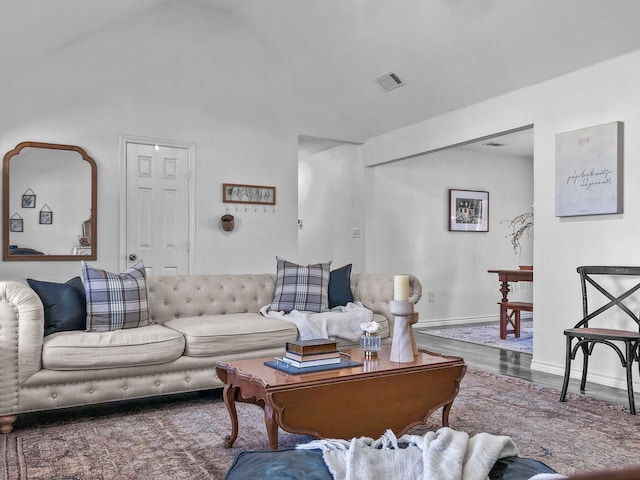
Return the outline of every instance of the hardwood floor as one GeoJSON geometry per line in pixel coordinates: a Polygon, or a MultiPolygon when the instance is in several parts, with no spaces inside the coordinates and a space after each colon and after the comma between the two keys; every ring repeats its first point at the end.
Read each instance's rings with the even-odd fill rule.
{"type": "MultiPolygon", "coordinates": [[[[542,385],[558,389],[558,396],[564,379],[560,376],[530,370],[532,355],[488,346],[423,334],[414,335],[419,348],[450,355],[462,357],[470,368],[516,377],[542,385]]],[[[623,405],[628,408],[628,400],[626,390],[608,387],[588,382],[584,395],[623,405]]],[[[569,392],[579,393],[579,379],[572,379],[569,384],[569,392]]],[[[637,368],[633,375],[638,375],[637,368]]]]}

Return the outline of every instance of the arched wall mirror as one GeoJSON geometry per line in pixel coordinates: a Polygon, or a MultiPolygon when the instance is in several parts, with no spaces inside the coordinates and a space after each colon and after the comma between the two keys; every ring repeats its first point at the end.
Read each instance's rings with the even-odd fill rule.
{"type": "Polygon", "coordinates": [[[3,261],[49,261],[86,259],[94,261],[97,257],[97,169],[95,161],[81,148],[77,146],[24,141],[5,154],[3,162],[3,261]]]}

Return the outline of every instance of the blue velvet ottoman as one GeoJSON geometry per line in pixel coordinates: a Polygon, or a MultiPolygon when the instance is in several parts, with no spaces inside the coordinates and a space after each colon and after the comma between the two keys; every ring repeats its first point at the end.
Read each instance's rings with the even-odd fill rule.
{"type": "MultiPolygon", "coordinates": [[[[281,449],[283,450],[250,451],[240,452],[236,457],[224,480],[334,480],[324,462],[321,449],[309,450],[281,449]]],[[[497,461],[490,473],[489,478],[493,480],[526,480],[539,473],[556,473],[553,469],[538,461],[520,457],[507,457],[497,461]]]]}

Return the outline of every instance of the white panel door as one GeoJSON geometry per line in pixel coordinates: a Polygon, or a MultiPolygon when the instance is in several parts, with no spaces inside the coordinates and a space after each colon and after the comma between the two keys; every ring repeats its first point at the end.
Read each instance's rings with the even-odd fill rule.
{"type": "Polygon", "coordinates": [[[189,156],[190,152],[188,148],[160,146],[126,142],[126,163],[127,177],[126,200],[126,251],[128,266],[142,259],[148,274],[165,275],[188,274],[190,244],[189,207],[189,156]]]}

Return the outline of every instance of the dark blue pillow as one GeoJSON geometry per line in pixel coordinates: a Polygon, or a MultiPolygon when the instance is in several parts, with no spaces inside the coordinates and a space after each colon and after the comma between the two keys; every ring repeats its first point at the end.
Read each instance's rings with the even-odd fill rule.
{"type": "Polygon", "coordinates": [[[352,268],[352,264],[349,264],[330,272],[330,276],[328,290],[328,297],[329,309],[338,306],[343,306],[350,302],[354,301],[353,295],[351,289],[351,284],[350,277],[352,268]]]}
{"type": "Polygon", "coordinates": [[[82,330],[86,330],[86,301],[84,287],[81,278],[78,276],[64,283],[56,283],[27,279],[28,285],[39,295],[44,307],[44,317],[45,323],[44,332],[44,336],[61,331],[82,330]]]}

